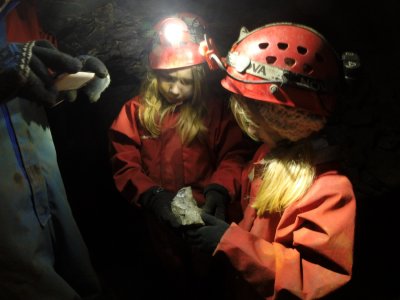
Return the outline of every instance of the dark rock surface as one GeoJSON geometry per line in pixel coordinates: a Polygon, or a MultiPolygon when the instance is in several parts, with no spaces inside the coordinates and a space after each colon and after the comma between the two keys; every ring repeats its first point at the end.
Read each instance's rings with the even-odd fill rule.
{"type": "Polygon", "coordinates": [[[144,70],[143,65],[149,28],[164,15],[180,11],[189,11],[204,17],[221,53],[225,54],[238,35],[240,27],[244,25],[251,30],[269,22],[282,21],[302,22],[322,32],[340,53],[348,50],[358,52],[362,62],[362,72],[356,86],[344,98],[332,122],[331,134],[345,146],[343,166],[353,182],[358,198],[358,223],[355,274],[353,282],[343,293],[352,293],[353,298],[340,295],[337,299],[399,299],[400,292],[393,288],[397,283],[393,275],[400,265],[393,245],[397,235],[395,219],[400,187],[400,91],[395,72],[399,65],[394,41],[398,34],[396,2],[388,0],[372,3],[355,1],[313,0],[267,1],[207,0],[203,1],[187,0],[162,1],[158,0],[96,0],[74,1],[41,0],[40,5],[41,18],[45,28],[57,37],[61,49],[72,54],[92,54],[102,59],[109,68],[111,76],[111,86],[103,95],[100,102],[90,105],[83,101],[75,104],[65,104],[49,112],[61,168],[72,206],[100,273],[104,274],[106,284],[121,299],[150,299],[144,290],[150,284],[145,282],[155,271],[152,260],[148,255],[140,215],[120,198],[113,186],[108,158],[107,130],[123,103],[137,92],[144,70]],[[142,278],[138,283],[131,278],[142,278]]]}

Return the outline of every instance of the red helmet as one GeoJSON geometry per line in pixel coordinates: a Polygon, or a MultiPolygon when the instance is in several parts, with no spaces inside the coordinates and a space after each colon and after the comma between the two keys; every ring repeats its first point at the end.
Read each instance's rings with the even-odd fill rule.
{"type": "Polygon", "coordinates": [[[227,75],[221,82],[223,87],[232,92],[250,98],[267,102],[301,108],[320,115],[329,115],[335,103],[335,92],[339,83],[340,71],[339,61],[335,52],[322,35],[310,28],[302,25],[289,23],[273,23],[249,32],[243,28],[239,39],[232,47],[225,60],[227,75]]]}
{"type": "Polygon", "coordinates": [[[149,57],[149,61],[151,69],[172,69],[186,67],[200,64],[205,62],[204,56],[200,54],[199,44],[202,38],[204,38],[205,24],[201,18],[195,15],[187,13],[182,13],[174,16],[165,18],[156,24],[154,28],[156,35],[149,57]]]}

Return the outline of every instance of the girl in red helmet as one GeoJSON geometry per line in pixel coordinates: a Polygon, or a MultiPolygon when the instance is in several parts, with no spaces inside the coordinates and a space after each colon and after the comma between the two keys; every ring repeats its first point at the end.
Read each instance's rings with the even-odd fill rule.
{"type": "Polygon", "coordinates": [[[297,24],[280,23],[268,25],[250,32],[243,30],[239,39],[233,46],[226,59],[225,65],[218,61],[228,74],[221,84],[231,92],[231,107],[240,126],[253,139],[263,142],[244,172],[242,179],[242,199],[243,219],[238,223],[227,223],[207,214],[201,214],[206,225],[188,233],[191,242],[201,249],[225,258],[229,267],[227,272],[229,285],[225,290],[229,295],[227,299],[320,299],[345,285],[352,277],[353,254],[356,202],[351,183],[338,169],[338,149],[330,145],[322,132],[335,101],[335,93],[340,82],[340,69],[335,53],[324,38],[313,29],[297,24]]]}
{"type": "MultiPolygon", "coordinates": [[[[111,126],[110,133],[114,179],[117,188],[128,201],[148,212],[146,217],[155,251],[161,258],[168,275],[164,280],[173,280],[176,284],[175,294],[179,294],[182,289],[193,288],[184,283],[191,280],[189,269],[194,269],[192,262],[197,262],[197,268],[206,265],[192,250],[182,238],[180,230],[181,224],[171,209],[171,202],[179,190],[185,187],[190,187],[197,206],[221,219],[225,220],[229,203],[239,198],[240,179],[243,166],[252,149],[230,111],[228,102],[211,96],[207,91],[205,58],[199,53],[199,43],[204,37],[204,23],[199,17],[188,14],[180,14],[160,21],[155,27],[155,37],[149,56],[150,71],[143,82],[140,94],[127,102],[111,126]]],[[[169,290],[175,289],[172,284],[169,290]]],[[[184,299],[187,294],[181,293],[184,299]]]]}

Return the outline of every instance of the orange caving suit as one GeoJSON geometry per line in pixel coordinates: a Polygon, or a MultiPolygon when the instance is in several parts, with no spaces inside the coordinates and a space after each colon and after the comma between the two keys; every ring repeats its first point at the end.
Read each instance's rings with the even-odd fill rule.
{"type": "Polygon", "coordinates": [[[260,185],[260,179],[249,180],[249,175],[252,171],[255,163],[265,156],[267,151],[266,147],[262,145],[255,155],[253,161],[244,172],[242,206],[244,213],[244,218],[238,225],[233,222],[223,236],[214,253],[223,253],[240,275],[235,277],[236,283],[229,284],[235,299],[278,299],[282,298],[315,299],[322,297],[344,285],[351,279],[352,272],[356,203],[351,183],[345,176],[341,175],[334,169],[317,169],[318,174],[313,184],[303,198],[287,207],[283,213],[270,214],[266,213],[260,217],[256,215],[256,211],[250,205],[248,199],[254,199],[260,185]],[[250,286],[257,292],[252,295],[248,294],[249,289],[240,287],[250,286]],[[242,278],[246,284],[239,284],[242,278]]]}
{"type": "Polygon", "coordinates": [[[139,123],[137,117],[138,106],[137,97],[125,103],[120,113],[111,126],[110,135],[112,146],[114,152],[112,159],[115,184],[120,192],[131,202],[136,202],[142,193],[154,186],[161,186],[165,189],[174,192],[185,186],[191,186],[193,194],[199,205],[204,203],[203,188],[212,183],[224,186],[228,191],[232,199],[239,199],[241,174],[246,158],[250,158],[252,149],[246,141],[243,133],[232,116],[226,103],[219,99],[207,99],[208,116],[205,122],[208,129],[204,143],[196,139],[189,145],[183,145],[174,124],[179,114],[179,109],[164,118],[160,137],[153,138],[139,123]]]}

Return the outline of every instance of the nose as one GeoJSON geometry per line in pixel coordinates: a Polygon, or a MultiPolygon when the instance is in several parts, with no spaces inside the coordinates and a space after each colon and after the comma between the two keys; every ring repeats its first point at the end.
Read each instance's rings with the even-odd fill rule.
{"type": "Polygon", "coordinates": [[[180,91],[178,84],[179,83],[171,83],[170,87],[169,88],[169,92],[170,94],[175,96],[179,95],[180,91]]]}

